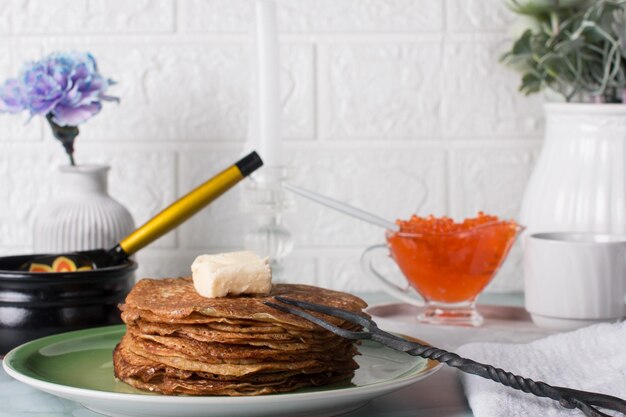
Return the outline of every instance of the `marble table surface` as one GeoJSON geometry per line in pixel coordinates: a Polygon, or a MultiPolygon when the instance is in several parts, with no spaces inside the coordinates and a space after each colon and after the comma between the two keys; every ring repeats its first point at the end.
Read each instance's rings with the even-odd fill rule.
{"type": "MultiPolygon", "coordinates": [[[[441,348],[452,350],[465,343],[477,341],[516,342],[526,342],[546,335],[548,332],[533,325],[522,307],[523,299],[522,294],[484,294],[479,301],[481,309],[486,318],[485,324],[478,329],[470,328],[447,327],[418,324],[415,320],[415,307],[397,303],[384,293],[360,294],[370,305],[370,312],[375,318],[381,328],[406,334],[417,337],[441,348]]],[[[453,417],[471,417],[472,413],[464,396],[462,386],[455,370],[444,367],[432,376],[405,388],[374,400],[365,407],[348,415],[350,417],[417,417],[426,416],[453,417]]],[[[12,379],[0,368],[0,417],[101,417],[100,414],[87,410],[79,404],[38,391],[12,379]]]]}

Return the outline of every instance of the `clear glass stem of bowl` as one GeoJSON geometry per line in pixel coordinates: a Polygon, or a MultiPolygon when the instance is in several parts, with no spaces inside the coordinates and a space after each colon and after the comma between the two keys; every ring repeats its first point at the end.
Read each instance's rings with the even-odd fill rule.
{"type": "Polygon", "coordinates": [[[476,300],[466,302],[450,304],[444,304],[431,301],[427,301],[425,309],[417,315],[417,319],[421,322],[438,325],[450,325],[476,327],[481,325],[484,320],[482,316],[475,308],[476,300]]]}

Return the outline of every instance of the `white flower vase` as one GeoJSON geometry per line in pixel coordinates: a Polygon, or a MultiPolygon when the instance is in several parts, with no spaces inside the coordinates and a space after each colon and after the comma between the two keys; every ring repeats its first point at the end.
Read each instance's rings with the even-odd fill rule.
{"type": "Polygon", "coordinates": [[[626,104],[567,104],[545,104],[546,118],[545,138],[541,152],[524,194],[520,217],[521,223],[527,227],[525,236],[538,232],[593,232],[615,234],[626,234],[626,104]]]}
{"type": "Polygon", "coordinates": [[[107,185],[108,166],[89,165],[61,166],[58,180],[55,184],[56,191],[54,200],[40,207],[34,226],[34,252],[39,253],[64,252],[94,249],[108,249],[134,230],[134,222],[128,210],[108,194],[107,185]]]}

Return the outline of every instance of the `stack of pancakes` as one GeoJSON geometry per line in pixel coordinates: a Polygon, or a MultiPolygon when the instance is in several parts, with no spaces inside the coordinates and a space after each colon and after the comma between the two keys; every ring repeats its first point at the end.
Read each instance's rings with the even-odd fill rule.
{"type": "MultiPolygon", "coordinates": [[[[353,358],[357,351],[354,342],[339,337],[302,318],[263,305],[276,295],[360,312],[367,305],[362,300],[349,294],[305,285],[275,284],[270,295],[205,298],[196,293],[191,278],[156,280],[145,279],[138,282],[121,306],[122,318],[127,325],[126,333],[114,351],[114,368],[116,377],[136,388],[168,394],[209,395],[256,395],[290,391],[306,386],[317,386],[350,379],[358,366],[353,358]]],[[[333,317],[323,316],[324,320],[354,331],[355,326],[333,317]]]]}

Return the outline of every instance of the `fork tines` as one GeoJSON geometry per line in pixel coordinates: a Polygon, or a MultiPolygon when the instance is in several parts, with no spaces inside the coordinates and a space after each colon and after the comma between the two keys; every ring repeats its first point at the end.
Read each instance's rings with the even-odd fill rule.
{"type": "Polygon", "coordinates": [[[264,303],[268,306],[279,310],[285,312],[293,314],[310,321],[327,330],[339,336],[353,340],[369,338],[369,333],[356,331],[351,331],[332,324],[304,310],[313,311],[340,318],[357,325],[368,328],[372,326],[377,326],[371,320],[352,312],[345,310],[292,299],[277,296],[274,298],[284,304],[280,304],[269,302],[264,303]],[[294,308],[290,306],[299,307],[294,308]]]}

